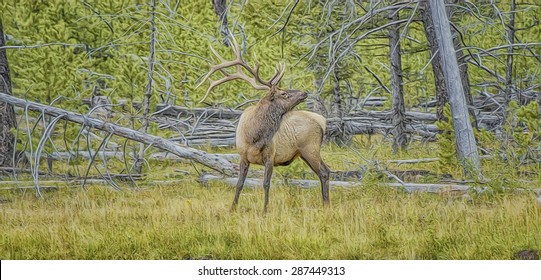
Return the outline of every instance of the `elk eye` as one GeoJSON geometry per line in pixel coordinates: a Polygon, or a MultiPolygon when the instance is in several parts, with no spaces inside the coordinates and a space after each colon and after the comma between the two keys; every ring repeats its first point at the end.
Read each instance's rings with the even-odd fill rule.
{"type": "Polygon", "coordinates": [[[282,92],[281,94],[284,98],[288,98],[289,97],[287,93],[286,92],[282,92]]]}

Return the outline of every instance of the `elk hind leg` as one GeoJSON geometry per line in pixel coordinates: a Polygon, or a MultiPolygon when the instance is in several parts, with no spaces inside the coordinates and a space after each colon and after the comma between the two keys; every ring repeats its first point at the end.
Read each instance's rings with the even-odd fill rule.
{"type": "Polygon", "coordinates": [[[328,167],[321,159],[319,152],[315,153],[301,153],[301,157],[318,176],[320,180],[321,184],[322,197],[324,205],[329,205],[330,201],[329,196],[329,179],[330,171],[328,167]]]}

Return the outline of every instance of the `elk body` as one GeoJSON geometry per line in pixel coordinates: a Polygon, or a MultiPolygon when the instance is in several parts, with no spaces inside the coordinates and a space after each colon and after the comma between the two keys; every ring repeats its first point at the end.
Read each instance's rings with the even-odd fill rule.
{"type": "Polygon", "coordinates": [[[298,157],[302,158],[318,176],[320,180],[323,201],[325,205],[329,204],[329,169],[321,158],[320,151],[326,127],[326,119],[321,115],[306,111],[292,110],[307,98],[307,93],[297,90],[283,90],[277,86],[283,76],[285,68],[283,63],[277,68],[273,77],[269,80],[264,80],[259,77],[258,66],[252,68],[243,61],[239,47],[233,38],[232,46],[237,59],[230,61],[226,61],[211,47],[212,52],[220,59],[221,63],[212,67],[200,84],[210,77],[215,71],[220,71],[225,75],[221,80],[212,81],[202,101],[206,98],[214,87],[225,82],[237,79],[241,79],[250,83],[254,88],[268,91],[257,104],[246,108],[240,118],[236,132],[236,144],[240,157],[240,170],[232,209],[236,208],[248,171],[250,164],[256,164],[265,166],[263,186],[265,196],[264,205],[264,212],[268,207],[270,183],[274,166],[283,166],[288,165],[298,157]],[[233,66],[237,67],[237,73],[229,73],[224,69],[233,66]],[[244,73],[243,69],[250,73],[254,77],[250,77],[244,73]]]}

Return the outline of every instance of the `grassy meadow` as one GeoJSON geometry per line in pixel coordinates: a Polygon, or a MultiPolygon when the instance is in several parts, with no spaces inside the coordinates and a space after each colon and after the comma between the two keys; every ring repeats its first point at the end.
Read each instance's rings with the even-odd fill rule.
{"type": "MultiPolygon", "coordinates": [[[[541,250],[541,207],[533,192],[508,190],[503,191],[492,188],[490,184],[499,184],[498,174],[510,172],[487,160],[483,164],[485,176],[495,178],[484,184],[492,190],[479,194],[458,195],[453,193],[410,193],[382,186],[378,183],[392,181],[371,171],[365,173],[362,187],[344,188],[332,188],[331,193],[332,206],[328,208],[322,206],[319,188],[305,189],[274,184],[271,188],[269,211],[262,214],[263,194],[262,188],[245,188],[236,211],[228,210],[235,191],[219,181],[203,185],[197,182],[197,177],[177,170],[193,171],[192,166],[172,163],[166,168],[157,167],[136,187],[125,186],[120,192],[103,185],[88,185],[84,191],[79,187],[69,189],[67,183],[58,185],[58,190],[44,192],[44,199],[37,198],[33,189],[7,189],[4,184],[0,196],[0,259],[512,259],[517,250],[541,250]]],[[[389,158],[414,158],[433,153],[433,144],[413,144],[407,152],[393,155],[385,143],[374,141],[370,144],[357,142],[357,148],[340,148],[328,145],[324,149],[323,155],[333,170],[350,170],[362,163],[379,161],[381,166],[389,158]]],[[[288,167],[276,168],[275,177],[295,177],[308,171],[301,160],[288,167]]],[[[413,166],[385,166],[390,168],[431,170],[437,172],[438,163],[424,163],[413,166]]],[[[421,182],[435,181],[429,176],[418,176],[407,180],[421,182]]],[[[531,177],[532,187],[539,188],[539,180],[531,177]]],[[[507,178],[524,187],[519,178],[507,178]]]]}

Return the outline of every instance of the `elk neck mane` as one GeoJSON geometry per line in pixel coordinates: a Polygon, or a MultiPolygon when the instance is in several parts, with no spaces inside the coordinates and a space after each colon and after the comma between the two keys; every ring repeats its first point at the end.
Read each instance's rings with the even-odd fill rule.
{"type": "Polygon", "coordinates": [[[275,134],[278,130],[282,121],[283,116],[288,110],[280,105],[269,100],[268,96],[266,96],[258,102],[250,112],[249,119],[250,126],[245,127],[245,135],[247,141],[259,149],[261,149],[270,143],[275,134]]]}

